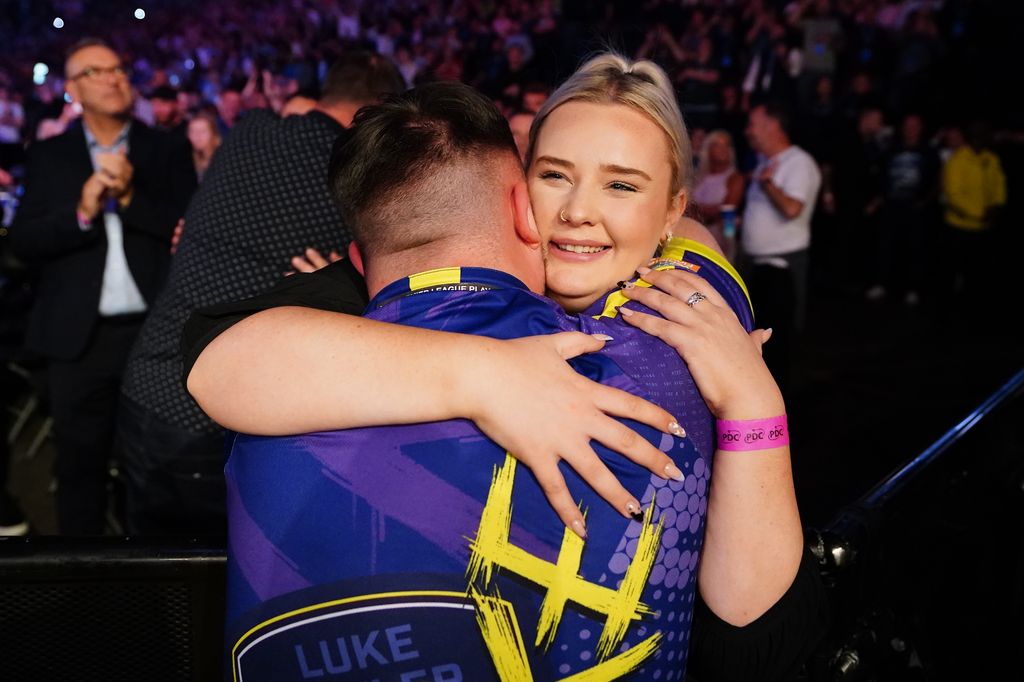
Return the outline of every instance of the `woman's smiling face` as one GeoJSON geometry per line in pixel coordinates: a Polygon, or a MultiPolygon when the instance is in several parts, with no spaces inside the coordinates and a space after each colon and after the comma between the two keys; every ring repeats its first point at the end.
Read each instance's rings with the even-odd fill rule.
{"type": "Polygon", "coordinates": [[[529,194],[542,239],[545,261],[548,295],[570,312],[584,310],[619,281],[628,278],[654,254],[659,241],[668,234],[683,210],[683,192],[673,192],[669,139],[663,130],[649,117],[627,105],[570,101],[551,111],[538,130],[528,175],[529,194]]]}

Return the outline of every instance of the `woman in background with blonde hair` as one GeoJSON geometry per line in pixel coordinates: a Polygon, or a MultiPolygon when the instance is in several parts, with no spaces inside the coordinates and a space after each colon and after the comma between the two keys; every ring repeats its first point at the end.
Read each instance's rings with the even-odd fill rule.
{"type": "Polygon", "coordinates": [[[731,135],[726,131],[719,129],[707,134],[700,148],[696,183],[691,196],[696,210],[695,215],[708,227],[729,259],[732,260],[735,253],[735,228],[736,210],[745,192],[745,181],[736,168],[735,151],[731,135]],[[725,218],[731,218],[732,223],[727,226],[725,218]],[[731,208],[732,215],[727,214],[731,208]],[[723,206],[726,210],[723,217],[723,206]]]}
{"type": "Polygon", "coordinates": [[[199,112],[189,121],[187,135],[192,148],[192,157],[197,179],[201,181],[212,159],[213,154],[220,145],[222,140],[213,116],[206,112],[199,112]]]}

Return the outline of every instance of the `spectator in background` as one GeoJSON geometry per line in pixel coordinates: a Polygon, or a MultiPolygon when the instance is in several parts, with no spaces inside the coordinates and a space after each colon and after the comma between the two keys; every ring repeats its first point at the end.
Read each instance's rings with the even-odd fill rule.
{"type": "Polygon", "coordinates": [[[394,58],[397,67],[405,80],[407,87],[413,87],[419,74],[420,69],[420,65],[413,57],[410,47],[404,43],[400,43],[396,48],[394,58]]]}
{"type": "Polygon", "coordinates": [[[242,112],[243,102],[241,91],[233,88],[226,88],[220,92],[216,102],[216,108],[218,116],[218,127],[222,137],[226,137],[227,134],[235,124],[242,112]]]}
{"type": "Polygon", "coordinates": [[[697,47],[694,57],[684,62],[676,76],[675,80],[678,87],[678,94],[688,126],[708,129],[714,126],[718,111],[718,84],[721,77],[720,69],[714,60],[712,40],[706,36],[697,41],[697,47]]]}
{"type": "Polygon", "coordinates": [[[201,182],[212,159],[214,153],[220,145],[222,141],[213,115],[207,112],[199,112],[187,123],[187,135],[192,151],[192,158],[197,178],[201,182]]]}
{"type": "Polygon", "coordinates": [[[904,303],[910,307],[918,303],[924,274],[928,225],[934,217],[933,208],[938,196],[938,158],[926,142],[923,121],[919,114],[907,114],[902,121],[898,141],[885,160],[883,180],[884,184],[880,237],[875,249],[876,262],[875,266],[876,282],[867,294],[870,299],[880,299],[894,289],[902,292],[904,303]]]}
{"type": "Polygon", "coordinates": [[[185,113],[180,107],[177,92],[169,86],[164,85],[157,88],[152,92],[149,98],[153,115],[153,127],[159,130],[177,135],[185,136],[188,125],[185,118],[185,113]]]}
{"type": "Polygon", "coordinates": [[[24,111],[20,103],[14,99],[8,86],[0,80],[0,145],[19,145],[22,140],[22,127],[24,123],[24,111]]]}
{"type": "Polygon", "coordinates": [[[354,52],[341,56],[328,72],[317,107],[307,114],[281,118],[269,110],[254,110],[241,119],[220,147],[188,212],[167,284],[132,350],[125,376],[118,433],[124,448],[128,530],[133,533],[152,534],[196,533],[218,535],[224,533],[223,433],[192,401],[181,386],[179,341],[182,325],[194,309],[259,294],[280,279],[292,257],[310,246],[325,253],[344,247],[349,236],[326,187],[327,167],[333,145],[358,109],[383,95],[404,91],[404,80],[389,60],[370,53],[354,52]]]}
{"type": "Polygon", "coordinates": [[[522,95],[522,109],[528,112],[534,113],[538,112],[551,94],[551,88],[538,80],[525,85],[522,95]]]}
{"type": "Polygon", "coordinates": [[[953,294],[968,299],[991,294],[985,289],[987,261],[986,256],[992,249],[991,238],[999,211],[1006,203],[1006,180],[999,158],[991,149],[991,131],[988,121],[974,121],[967,129],[966,144],[957,148],[950,156],[942,171],[942,189],[945,205],[944,220],[946,227],[947,253],[956,253],[957,257],[949,264],[950,281],[948,285],[953,294]]]}
{"type": "Polygon", "coordinates": [[[844,35],[843,28],[830,0],[800,0],[790,5],[793,9],[789,16],[789,24],[800,27],[803,34],[803,65],[801,77],[801,101],[805,103],[812,101],[815,86],[821,76],[831,77],[835,74],[838,62],[843,46],[844,35]]]}
{"type": "Polygon", "coordinates": [[[125,67],[116,53],[100,40],[85,40],[70,48],[65,68],[67,93],[82,107],[82,125],[31,147],[24,196],[9,234],[13,253],[39,270],[38,286],[25,341],[28,349],[48,359],[48,398],[55,425],[58,529],[64,534],[101,534],[105,523],[107,468],[112,452],[119,386],[128,352],[166,276],[172,231],[196,185],[186,145],[131,118],[132,96],[125,67]]]}
{"type": "Polygon", "coordinates": [[[66,131],[69,125],[79,117],[81,113],[80,106],[74,102],[66,102],[61,109],[58,117],[54,118],[45,118],[40,121],[36,133],[36,140],[39,141],[48,139],[60,135],[66,131]]]}
{"type": "Polygon", "coordinates": [[[299,94],[295,94],[287,100],[279,113],[282,118],[294,115],[303,115],[310,112],[316,107],[317,103],[316,99],[299,94]]]}
{"type": "Polygon", "coordinates": [[[741,254],[759,326],[774,329],[772,342],[764,348],[765,360],[783,391],[788,383],[792,337],[802,326],[807,291],[808,255],[811,238],[811,220],[821,183],[821,175],[817,164],[808,153],[791,142],[791,115],[783,104],[771,102],[754,107],[750,112],[747,136],[760,160],[747,191],[741,234],[741,254]]]}
{"type": "Polygon", "coordinates": [[[732,260],[735,254],[735,235],[725,233],[722,217],[722,206],[731,206],[733,212],[737,210],[743,198],[745,187],[743,176],[737,170],[734,144],[728,132],[719,129],[708,133],[699,150],[697,174],[691,197],[703,224],[712,232],[725,254],[732,260]]]}
{"type": "Polygon", "coordinates": [[[530,129],[535,118],[535,111],[522,109],[512,112],[507,118],[521,159],[525,161],[529,142],[530,129]]]}
{"type": "MultiPolygon", "coordinates": [[[[823,200],[826,207],[833,207],[837,215],[838,244],[837,253],[841,255],[851,253],[857,245],[878,243],[879,213],[882,201],[884,161],[887,150],[887,136],[882,111],[878,106],[869,104],[861,111],[854,130],[841,137],[837,143],[836,163],[825,166],[823,177],[823,200]]],[[[852,284],[862,293],[871,283],[871,276],[865,277],[860,266],[854,267],[847,257],[841,265],[847,270],[839,275],[841,282],[852,284]]]]}
{"type": "Polygon", "coordinates": [[[745,174],[752,170],[756,162],[745,136],[746,120],[746,115],[741,107],[741,95],[739,86],[732,82],[726,82],[720,86],[720,98],[719,112],[716,118],[718,122],[717,127],[729,133],[735,147],[737,168],[745,174]]]}

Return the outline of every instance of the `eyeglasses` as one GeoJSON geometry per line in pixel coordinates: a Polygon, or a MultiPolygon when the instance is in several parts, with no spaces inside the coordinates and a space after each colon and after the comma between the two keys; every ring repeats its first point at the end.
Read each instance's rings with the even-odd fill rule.
{"type": "Polygon", "coordinates": [[[112,75],[119,79],[128,77],[129,73],[128,69],[121,65],[111,67],[87,67],[77,74],[68,78],[71,80],[78,80],[84,78],[90,80],[98,80],[106,75],[112,75]]]}

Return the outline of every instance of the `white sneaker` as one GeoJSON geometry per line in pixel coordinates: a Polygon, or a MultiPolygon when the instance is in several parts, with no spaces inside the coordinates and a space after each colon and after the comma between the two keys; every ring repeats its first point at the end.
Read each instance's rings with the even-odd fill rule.
{"type": "Polygon", "coordinates": [[[0,526],[0,536],[26,536],[29,531],[29,525],[26,520],[12,525],[0,526]]]}

